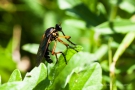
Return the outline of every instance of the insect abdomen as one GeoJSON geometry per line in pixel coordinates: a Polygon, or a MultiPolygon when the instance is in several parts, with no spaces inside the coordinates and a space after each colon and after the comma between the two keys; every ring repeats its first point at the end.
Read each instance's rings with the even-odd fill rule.
{"type": "Polygon", "coordinates": [[[49,54],[49,50],[47,48],[45,55],[44,54],[45,59],[48,63],[52,63],[53,61],[51,59],[49,54]]]}

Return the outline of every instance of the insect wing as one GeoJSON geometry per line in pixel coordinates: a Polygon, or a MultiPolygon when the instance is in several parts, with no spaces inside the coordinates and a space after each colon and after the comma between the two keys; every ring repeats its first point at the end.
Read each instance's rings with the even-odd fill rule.
{"type": "Polygon", "coordinates": [[[43,57],[48,47],[50,40],[51,37],[46,38],[45,35],[45,33],[42,38],[42,40],[39,46],[38,52],[37,55],[37,64],[39,65],[42,60],[43,57]]]}

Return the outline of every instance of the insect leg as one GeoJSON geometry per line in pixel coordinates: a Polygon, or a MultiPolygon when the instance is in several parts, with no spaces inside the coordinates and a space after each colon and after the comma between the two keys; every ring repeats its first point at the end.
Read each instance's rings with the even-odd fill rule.
{"type": "MultiPolygon", "coordinates": [[[[54,52],[53,55],[55,55],[56,59],[56,63],[58,63],[58,59],[57,54],[62,54],[64,58],[66,65],[67,63],[67,61],[65,56],[63,52],[54,52]]],[[[52,52],[51,50],[50,52],[52,52]]]]}
{"type": "MultiPolygon", "coordinates": [[[[74,45],[77,45],[75,44],[68,39],[72,38],[69,36],[69,38],[65,38],[67,41],[74,45]]],[[[64,36],[67,37],[64,33],[65,32],[61,31],[64,36]]]]}
{"type": "Polygon", "coordinates": [[[73,49],[77,52],[79,52],[73,48],[75,47],[73,47],[63,41],[59,38],[57,38],[58,41],[66,46],[68,50],[68,46],[69,47],[73,49]]]}
{"type": "Polygon", "coordinates": [[[68,44],[60,39],[61,38],[56,38],[56,40],[57,40],[61,43],[65,45],[67,47],[70,45],[68,44]]]}
{"type": "Polygon", "coordinates": [[[72,37],[68,36],[59,36],[59,38],[71,39],[70,38],[72,37]]]}
{"type": "Polygon", "coordinates": [[[58,63],[58,59],[57,54],[61,54],[60,53],[63,55],[66,65],[67,63],[67,61],[65,56],[63,52],[54,52],[53,56],[54,54],[56,58],[56,65],[58,63]]]}
{"type": "Polygon", "coordinates": [[[53,56],[55,54],[56,44],[57,46],[57,41],[55,41],[52,52],[51,52],[53,56]]]}
{"type": "Polygon", "coordinates": [[[65,56],[63,52],[55,52],[56,60],[57,58],[56,64],[58,61],[58,60],[57,54],[61,54],[60,53],[63,55],[66,65],[67,63],[67,61],[65,56]]]}
{"type": "Polygon", "coordinates": [[[58,58],[56,53],[55,55],[56,59],[56,63],[58,63],[58,58]]]}
{"type": "Polygon", "coordinates": [[[54,55],[55,55],[57,61],[56,62],[57,64],[58,60],[57,54],[61,54],[60,53],[63,55],[66,65],[67,63],[66,58],[63,52],[55,52],[56,47],[57,43],[57,41],[55,41],[55,43],[53,47],[53,50],[49,52],[53,53],[51,54],[54,55]]]}

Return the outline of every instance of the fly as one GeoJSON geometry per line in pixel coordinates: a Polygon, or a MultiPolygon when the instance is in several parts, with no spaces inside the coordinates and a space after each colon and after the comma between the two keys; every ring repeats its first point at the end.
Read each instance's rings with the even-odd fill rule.
{"type": "Polygon", "coordinates": [[[75,50],[76,51],[78,51],[74,49],[75,48],[71,46],[65,42],[60,39],[60,38],[64,38],[70,43],[73,45],[77,45],[70,41],[71,36],[70,38],[70,36],[66,36],[62,30],[62,27],[58,24],[56,24],[55,27],[51,27],[47,29],[43,35],[41,43],[40,42],[39,48],[37,54],[37,61],[39,62],[38,65],[39,65],[43,58],[43,56],[48,63],[52,63],[53,62],[51,58],[50,59],[50,54],[48,53],[52,53],[51,54],[56,56],[56,61],[57,59],[56,64],[58,61],[57,53],[58,54],[62,53],[61,54],[63,55],[66,65],[67,63],[67,61],[65,56],[63,52],[59,51],[61,52],[55,52],[56,47],[57,43],[57,41],[63,44],[68,48],[69,48],[69,47],[75,50]],[[55,41],[54,45],[52,50],[49,50],[48,48],[49,46],[52,41],[55,41]],[[57,32],[61,32],[63,35],[64,36],[59,36],[59,33],[57,32]]]}

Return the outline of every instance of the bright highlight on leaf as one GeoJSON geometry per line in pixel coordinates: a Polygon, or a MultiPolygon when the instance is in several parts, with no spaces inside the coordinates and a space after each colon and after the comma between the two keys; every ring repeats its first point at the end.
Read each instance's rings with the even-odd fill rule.
{"type": "Polygon", "coordinates": [[[8,82],[21,81],[22,81],[22,77],[20,71],[17,69],[15,69],[11,75],[8,81],[8,82]]]}

